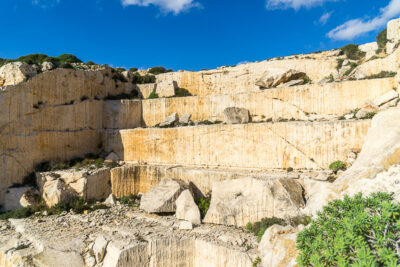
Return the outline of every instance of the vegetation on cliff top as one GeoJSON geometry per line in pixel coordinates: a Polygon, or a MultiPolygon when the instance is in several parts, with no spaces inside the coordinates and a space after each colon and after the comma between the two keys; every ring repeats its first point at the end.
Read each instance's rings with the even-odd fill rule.
{"type": "Polygon", "coordinates": [[[82,63],[82,61],[75,56],[70,54],[63,54],[57,57],[51,57],[44,54],[29,54],[31,55],[22,56],[16,59],[1,59],[0,57],[0,67],[4,65],[5,64],[13,62],[23,62],[23,63],[40,65],[44,62],[50,62],[56,65],[57,66],[61,67],[70,65],[72,63],[82,63]]]}
{"type": "Polygon", "coordinates": [[[299,250],[299,256],[297,260],[300,266],[399,266],[400,262],[400,204],[393,202],[393,198],[390,194],[382,193],[375,193],[365,199],[361,193],[352,198],[347,196],[342,200],[336,200],[329,203],[318,216],[309,227],[299,233],[297,241],[297,246],[299,250]]]}

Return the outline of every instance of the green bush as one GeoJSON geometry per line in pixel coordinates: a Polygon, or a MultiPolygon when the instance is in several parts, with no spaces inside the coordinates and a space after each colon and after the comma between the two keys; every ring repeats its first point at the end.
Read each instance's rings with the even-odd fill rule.
{"type": "Polygon", "coordinates": [[[382,51],[385,48],[388,41],[387,36],[387,29],[385,29],[379,33],[376,38],[377,39],[378,47],[379,47],[378,50],[379,50],[378,52],[382,51]]]}
{"type": "Polygon", "coordinates": [[[154,92],[151,92],[148,98],[149,99],[154,99],[159,98],[158,94],[154,92]]]}
{"type": "Polygon", "coordinates": [[[353,71],[358,65],[358,63],[353,62],[352,64],[351,62],[350,69],[345,72],[344,75],[345,76],[346,76],[350,75],[353,71]]]}
{"type": "Polygon", "coordinates": [[[313,81],[307,76],[303,77],[305,78],[302,78],[304,82],[304,84],[309,84],[313,81]]]}
{"type": "Polygon", "coordinates": [[[346,164],[341,161],[336,161],[334,162],[329,165],[329,169],[336,173],[340,170],[345,170],[346,168],[346,164]]]}
{"type": "Polygon", "coordinates": [[[134,72],[138,71],[138,68],[131,68],[130,67],[129,72],[134,72]]]}
{"type": "Polygon", "coordinates": [[[145,76],[141,76],[139,73],[135,73],[135,77],[134,75],[133,78],[132,83],[135,84],[140,84],[155,83],[156,79],[157,78],[153,75],[150,75],[146,74],[145,76]]]}
{"type": "Polygon", "coordinates": [[[169,72],[172,72],[171,68],[170,70],[167,70],[166,68],[159,66],[161,67],[154,67],[149,70],[149,73],[156,75],[169,72]]]}
{"type": "Polygon", "coordinates": [[[343,65],[344,59],[337,59],[337,65],[336,69],[339,71],[342,67],[343,65]]]}
{"type": "Polygon", "coordinates": [[[195,201],[197,205],[199,208],[201,215],[202,220],[205,216],[210,206],[211,199],[211,195],[206,195],[206,196],[198,198],[195,201]]]}
{"type": "Polygon", "coordinates": [[[132,194],[128,196],[125,196],[119,199],[120,203],[124,205],[133,206],[138,206],[140,203],[141,196],[137,195],[134,195],[132,194]]]}
{"type": "Polygon", "coordinates": [[[366,53],[359,50],[359,46],[354,44],[350,44],[341,48],[342,52],[346,55],[348,59],[357,60],[358,60],[362,59],[365,55],[366,53]]]}
{"type": "Polygon", "coordinates": [[[57,57],[57,58],[60,63],[82,63],[82,61],[75,56],[70,54],[63,54],[57,57]]]}
{"type": "Polygon", "coordinates": [[[400,229],[400,205],[394,202],[391,195],[383,193],[376,193],[366,198],[359,194],[351,198],[347,196],[342,200],[336,200],[331,202],[318,213],[318,217],[312,221],[312,225],[298,234],[297,245],[299,252],[299,256],[297,260],[300,266],[398,266],[400,263],[398,254],[396,252],[399,243],[400,229]]]}

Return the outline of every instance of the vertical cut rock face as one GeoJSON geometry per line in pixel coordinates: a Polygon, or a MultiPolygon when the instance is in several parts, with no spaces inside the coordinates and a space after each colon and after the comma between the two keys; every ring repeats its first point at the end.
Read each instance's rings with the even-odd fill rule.
{"type": "Polygon", "coordinates": [[[249,222],[253,223],[260,221],[264,218],[270,218],[275,217],[279,218],[294,217],[300,214],[300,209],[304,207],[305,203],[302,196],[303,190],[300,184],[296,180],[276,179],[246,178],[220,182],[213,187],[210,207],[203,222],[210,223],[229,225],[244,226],[249,222]]]}

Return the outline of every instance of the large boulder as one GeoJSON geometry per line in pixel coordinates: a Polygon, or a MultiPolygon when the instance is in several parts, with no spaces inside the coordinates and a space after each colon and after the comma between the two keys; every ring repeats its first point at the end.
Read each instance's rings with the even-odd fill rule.
{"type": "Polygon", "coordinates": [[[62,180],[60,179],[56,179],[51,181],[46,182],[43,188],[43,192],[42,196],[47,205],[47,206],[52,207],[60,203],[67,203],[71,201],[77,197],[77,194],[62,180]]]}
{"type": "Polygon", "coordinates": [[[83,170],[77,171],[73,169],[51,172],[36,173],[38,187],[43,197],[48,205],[53,206],[61,202],[65,202],[69,201],[74,197],[81,197],[87,200],[102,200],[108,197],[111,193],[111,176],[109,168],[99,168],[101,169],[89,170],[83,170]]]}
{"type": "Polygon", "coordinates": [[[170,97],[175,96],[175,91],[178,87],[177,82],[175,81],[163,81],[156,84],[156,88],[155,90],[156,94],[160,97],[170,97]]]}
{"type": "Polygon", "coordinates": [[[296,242],[297,237],[298,233],[303,227],[295,228],[290,226],[286,226],[274,225],[266,230],[263,236],[258,249],[261,257],[262,267],[271,267],[280,266],[291,267],[298,266],[296,260],[298,254],[296,242]]]}
{"type": "Polygon", "coordinates": [[[5,64],[4,66],[0,67],[0,86],[14,85],[22,82],[36,75],[37,73],[37,68],[31,65],[25,63],[19,62],[13,62],[11,63],[5,64]]]}
{"type": "Polygon", "coordinates": [[[387,37],[388,43],[387,41],[386,50],[387,54],[392,54],[399,44],[400,38],[400,19],[396,19],[389,21],[387,25],[387,37]]]}
{"type": "Polygon", "coordinates": [[[294,217],[300,215],[300,209],[304,207],[305,203],[303,197],[303,188],[297,181],[292,179],[256,178],[249,177],[240,179],[230,180],[215,183],[212,190],[212,197],[210,207],[205,217],[204,222],[208,223],[223,224],[227,225],[244,226],[249,222],[253,223],[259,221],[264,218],[278,217],[279,218],[294,217]]]}
{"type": "Polygon", "coordinates": [[[292,69],[289,70],[285,69],[269,69],[269,70],[265,72],[261,78],[256,82],[256,85],[260,87],[260,89],[264,89],[273,88],[286,83],[293,80],[298,80],[302,79],[306,77],[306,75],[304,72],[300,72],[292,69]]]}
{"type": "Polygon", "coordinates": [[[233,107],[227,107],[229,108],[225,108],[224,112],[223,112],[225,120],[226,123],[231,124],[239,124],[248,123],[250,119],[250,117],[249,110],[243,108],[233,107]]]}
{"type": "Polygon", "coordinates": [[[201,217],[199,209],[194,200],[192,194],[189,190],[184,190],[180,195],[176,201],[176,216],[178,219],[187,221],[192,223],[193,224],[197,225],[201,224],[201,217]]]}
{"type": "Polygon", "coordinates": [[[163,179],[158,185],[150,190],[141,197],[140,208],[145,211],[151,213],[171,213],[176,211],[176,200],[184,190],[188,189],[188,185],[183,181],[175,179],[163,179]]]}

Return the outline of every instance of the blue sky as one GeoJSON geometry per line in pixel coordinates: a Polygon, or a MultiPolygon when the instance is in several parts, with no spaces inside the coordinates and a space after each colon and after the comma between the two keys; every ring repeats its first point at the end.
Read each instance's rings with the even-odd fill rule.
{"type": "Polygon", "coordinates": [[[349,43],[363,43],[374,41],[377,33],[384,28],[388,19],[400,16],[400,0],[249,0],[245,1],[233,0],[0,0],[0,58],[13,58],[32,53],[43,53],[54,56],[64,53],[74,54],[84,61],[92,60],[100,64],[108,64],[115,67],[133,67],[144,68],[161,65],[176,70],[182,69],[191,70],[209,69],[224,65],[234,65],[240,62],[264,60],[273,57],[337,48],[349,43]]]}

